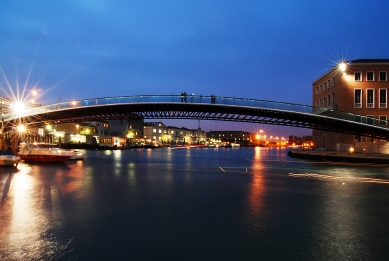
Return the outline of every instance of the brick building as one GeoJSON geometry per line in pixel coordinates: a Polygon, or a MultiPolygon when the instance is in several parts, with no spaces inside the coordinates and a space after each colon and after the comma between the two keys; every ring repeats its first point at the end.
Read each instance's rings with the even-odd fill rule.
{"type": "MultiPolygon", "coordinates": [[[[384,127],[387,127],[388,111],[387,97],[389,84],[388,81],[389,59],[359,59],[341,63],[328,71],[312,83],[312,88],[313,106],[337,110],[361,115],[355,117],[355,121],[358,121],[369,124],[374,122],[374,118],[380,119],[379,124],[384,127]]],[[[354,146],[356,142],[376,142],[372,138],[319,130],[313,130],[313,141],[316,148],[324,148],[332,150],[343,150],[348,147],[354,146]]]]}

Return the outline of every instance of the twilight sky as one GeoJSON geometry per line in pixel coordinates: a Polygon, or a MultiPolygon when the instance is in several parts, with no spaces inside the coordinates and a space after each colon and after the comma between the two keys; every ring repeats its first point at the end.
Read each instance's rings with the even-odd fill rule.
{"type": "MultiPolygon", "coordinates": [[[[41,90],[39,101],[45,104],[76,99],[144,94],[178,94],[184,91],[195,94],[229,96],[280,101],[311,105],[311,82],[343,59],[380,58],[389,58],[389,36],[388,32],[389,18],[389,1],[380,0],[358,1],[298,1],[276,0],[272,1],[184,0],[157,1],[87,0],[47,1],[0,0],[0,64],[10,84],[16,88],[18,79],[21,90],[27,81],[27,91],[36,86],[41,90]]],[[[278,128],[271,126],[256,126],[248,124],[201,122],[203,130],[230,129],[253,131],[258,128],[276,132],[278,128]]],[[[284,134],[309,134],[310,131],[293,128],[283,129],[284,134]]],[[[198,121],[183,121],[175,126],[197,128],[198,121]]],[[[0,76],[0,86],[6,88],[6,79],[0,76]]]]}

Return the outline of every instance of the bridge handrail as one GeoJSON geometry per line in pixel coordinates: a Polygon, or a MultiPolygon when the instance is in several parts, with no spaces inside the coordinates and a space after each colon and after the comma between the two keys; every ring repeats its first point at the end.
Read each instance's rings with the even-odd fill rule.
{"type": "MultiPolygon", "coordinates": [[[[160,95],[143,95],[121,96],[117,96],[97,98],[92,98],[69,101],[46,105],[31,107],[23,114],[23,117],[56,110],[73,109],[82,107],[137,103],[177,103],[223,105],[267,109],[278,110],[315,115],[319,115],[356,122],[365,122],[371,125],[378,126],[387,126],[388,122],[377,118],[369,117],[363,115],[350,113],[331,109],[299,104],[284,102],[246,98],[228,97],[224,96],[200,95],[194,95],[190,94],[186,96],[186,102],[184,97],[180,95],[168,95],[162,94],[160,95]]],[[[8,114],[3,116],[5,120],[11,120],[17,118],[16,115],[8,114]]]]}

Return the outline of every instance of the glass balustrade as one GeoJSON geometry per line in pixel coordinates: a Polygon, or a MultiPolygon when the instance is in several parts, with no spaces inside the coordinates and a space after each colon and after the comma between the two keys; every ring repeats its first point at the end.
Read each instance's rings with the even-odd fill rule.
{"type": "MultiPolygon", "coordinates": [[[[194,95],[187,95],[186,99],[179,95],[135,95],[131,96],[121,96],[75,100],[72,101],[27,108],[25,112],[20,116],[24,117],[43,113],[51,111],[60,110],[75,109],[84,107],[103,106],[119,104],[156,103],[180,103],[189,105],[190,104],[207,104],[213,106],[218,106],[218,105],[243,107],[283,111],[294,113],[302,113],[312,115],[317,115],[356,122],[360,122],[376,126],[386,126],[387,122],[383,123],[381,119],[370,118],[360,115],[323,108],[313,107],[313,106],[282,102],[243,98],[216,96],[213,100],[212,96],[194,95]]],[[[4,120],[11,120],[18,117],[12,113],[4,115],[4,120]]]]}

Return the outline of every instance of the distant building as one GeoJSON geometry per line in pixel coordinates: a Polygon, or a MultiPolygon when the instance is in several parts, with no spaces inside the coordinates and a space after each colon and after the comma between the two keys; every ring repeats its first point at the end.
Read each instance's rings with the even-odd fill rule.
{"type": "MultiPolygon", "coordinates": [[[[358,114],[353,120],[369,124],[374,124],[374,118],[379,119],[379,124],[383,127],[388,127],[387,123],[388,115],[388,81],[389,59],[360,59],[345,62],[334,67],[321,76],[312,83],[312,97],[313,106],[331,109],[358,114]]],[[[347,147],[354,146],[356,142],[376,142],[373,138],[318,130],[313,130],[313,141],[316,148],[324,148],[332,150],[345,150],[347,147]]]]}
{"type": "Polygon", "coordinates": [[[179,145],[200,144],[204,144],[206,139],[206,133],[199,128],[194,130],[188,129],[183,127],[181,128],[173,126],[167,126],[161,122],[144,122],[144,136],[145,142],[150,144],[167,145],[179,145]]]}
{"type": "Polygon", "coordinates": [[[147,144],[168,144],[167,129],[166,125],[159,121],[160,122],[146,122],[145,121],[143,129],[144,139],[147,144]]]}
{"type": "Polygon", "coordinates": [[[207,139],[210,140],[220,140],[221,142],[236,143],[243,145],[248,145],[254,142],[255,138],[253,133],[242,131],[210,131],[208,132],[207,133],[207,139]]]}

